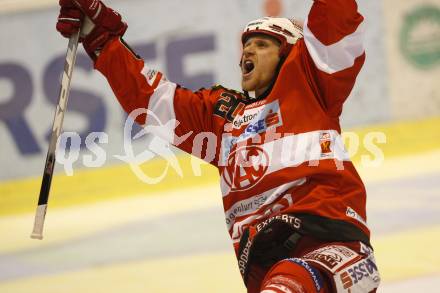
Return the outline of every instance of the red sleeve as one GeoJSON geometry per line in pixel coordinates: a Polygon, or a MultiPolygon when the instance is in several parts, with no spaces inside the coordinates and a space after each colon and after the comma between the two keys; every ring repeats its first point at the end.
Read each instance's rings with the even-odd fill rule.
{"type": "Polygon", "coordinates": [[[331,116],[339,116],[342,110],[342,105],[349,95],[354,85],[356,78],[362,67],[365,60],[365,51],[363,43],[364,29],[364,18],[358,11],[356,0],[315,0],[304,26],[304,40],[307,48],[306,57],[311,62],[305,62],[311,79],[317,83],[320,93],[321,102],[331,116]]]}
{"type": "Polygon", "coordinates": [[[126,47],[121,40],[115,39],[108,43],[100,54],[95,64],[95,68],[103,74],[107,79],[116,97],[124,110],[135,118],[136,122],[152,130],[153,133],[170,142],[190,154],[192,150],[192,139],[198,134],[204,132],[213,132],[212,121],[213,104],[216,97],[211,90],[205,89],[194,92],[183,88],[172,82],[167,80],[161,72],[148,68],[144,61],[133,54],[131,50],[126,47]],[[133,111],[138,110],[145,112],[141,115],[133,115],[133,111]],[[184,141],[178,139],[190,133],[192,134],[184,141]],[[161,126],[159,129],[150,126],[161,126]]]}

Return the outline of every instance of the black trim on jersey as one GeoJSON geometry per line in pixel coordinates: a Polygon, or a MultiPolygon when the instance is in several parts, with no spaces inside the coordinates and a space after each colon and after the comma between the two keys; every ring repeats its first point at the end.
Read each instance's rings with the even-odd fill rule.
{"type": "Polygon", "coordinates": [[[255,98],[250,97],[247,91],[240,92],[232,89],[226,88],[223,86],[218,84],[214,86],[210,89],[216,90],[220,89],[224,90],[224,91],[235,95],[239,95],[241,97],[240,101],[246,105],[252,104],[253,103],[261,99],[255,98]]]}
{"type": "Polygon", "coordinates": [[[301,229],[302,234],[311,236],[317,239],[326,241],[341,242],[359,241],[370,247],[371,247],[370,240],[368,236],[360,229],[355,225],[349,222],[341,220],[333,219],[328,218],[316,215],[308,214],[296,214],[294,215],[301,219],[304,224],[301,229]]]}
{"type": "Polygon", "coordinates": [[[136,53],[126,41],[121,37],[119,38],[121,43],[138,59],[142,59],[142,57],[136,53]]]}
{"type": "Polygon", "coordinates": [[[235,90],[228,88],[225,87],[219,84],[217,84],[211,87],[212,90],[216,90],[221,89],[227,92],[231,92],[230,93],[239,95],[243,97],[245,97],[245,94],[236,90],[235,90]]]}

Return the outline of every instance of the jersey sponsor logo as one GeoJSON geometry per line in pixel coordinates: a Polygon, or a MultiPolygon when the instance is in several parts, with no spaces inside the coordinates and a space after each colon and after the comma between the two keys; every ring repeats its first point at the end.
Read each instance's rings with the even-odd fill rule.
{"type": "Polygon", "coordinates": [[[150,69],[145,75],[145,76],[147,79],[147,81],[150,86],[153,86],[154,83],[158,74],[158,71],[154,70],[155,69],[150,69]]]}
{"type": "Polygon", "coordinates": [[[294,186],[299,186],[305,183],[306,179],[301,177],[301,179],[295,180],[264,192],[260,194],[235,202],[231,207],[226,210],[225,217],[228,230],[233,226],[236,218],[251,214],[265,207],[263,211],[263,216],[270,215],[272,212],[280,210],[287,207],[293,203],[293,201],[290,194],[285,193],[294,186]],[[271,213],[268,212],[269,209],[271,213]]]}
{"type": "Polygon", "coordinates": [[[346,214],[347,216],[352,218],[363,224],[365,226],[367,226],[367,224],[366,222],[355,210],[348,206],[346,210],[346,214]]]}
{"type": "Polygon", "coordinates": [[[227,165],[222,173],[223,179],[230,188],[230,192],[245,190],[255,186],[265,175],[269,165],[269,156],[263,148],[256,146],[243,146],[231,153],[227,161],[227,165]]]}
{"type": "Polygon", "coordinates": [[[267,104],[267,101],[263,99],[264,100],[260,100],[247,105],[246,106],[245,108],[248,109],[256,108],[261,106],[267,104]]]}
{"type": "Polygon", "coordinates": [[[373,249],[370,247],[361,242],[360,243],[360,252],[370,257],[373,257],[374,259],[373,249]]]}
{"type": "Polygon", "coordinates": [[[257,232],[259,232],[266,228],[271,222],[275,221],[279,221],[287,223],[295,229],[300,229],[302,224],[301,219],[298,218],[294,216],[286,214],[281,214],[283,215],[278,215],[265,220],[259,223],[256,227],[257,232]]]}
{"type": "Polygon", "coordinates": [[[261,110],[261,108],[257,108],[253,109],[249,110],[251,111],[246,111],[242,114],[244,115],[237,115],[232,123],[234,129],[240,129],[242,126],[247,125],[254,119],[256,118],[261,110]]]}
{"type": "Polygon", "coordinates": [[[341,268],[349,264],[354,260],[360,257],[357,253],[350,249],[346,247],[338,245],[330,245],[319,249],[306,254],[303,258],[309,261],[314,262],[322,266],[330,271],[334,273],[338,271],[341,268]]]}
{"type": "Polygon", "coordinates": [[[258,107],[245,110],[243,115],[237,116],[233,121],[232,128],[237,129],[246,126],[240,135],[234,136],[224,137],[222,143],[222,161],[229,156],[231,150],[237,143],[246,141],[246,140],[264,132],[282,125],[283,124],[278,99],[268,104],[258,107]]]}
{"type": "Polygon", "coordinates": [[[252,245],[252,242],[249,238],[244,248],[239,257],[238,264],[241,275],[244,276],[244,275],[246,271],[246,267],[248,262],[250,249],[252,245]]]}
{"type": "MultiPolygon", "coordinates": [[[[234,223],[233,224],[231,233],[231,237],[234,243],[240,241],[242,235],[246,228],[250,225],[256,221],[260,219],[269,217],[274,214],[286,209],[290,206],[292,206],[293,202],[292,195],[289,193],[284,195],[279,199],[275,202],[266,206],[260,211],[252,215],[248,216],[241,220],[234,223]]],[[[300,228],[301,222],[299,219],[287,218],[292,222],[291,226],[295,225],[300,228]]],[[[281,215],[276,216],[281,218],[281,215]]],[[[282,221],[282,218],[277,219],[282,221]]]]}
{"type": "Polygon", "coordinates": [[[239,129],[243,126],[251,124],[256,118],[260,120],[260,125],[265,121],[268,127],[272,126],[280,122],[280,118],[279,107],[278,101],[276,101],[265,105],[261,105],[259,106],[253,104],[249,106],[247,106],[242,114],[236,115],[232,123],[234,129],[239,129]]]}
{"type": "Polygon", "coordinates": [[[245,129],[242,135],[239,136],[239,141],[245,140],[255,134],[264,132],[268,129],[282,125],[282,122],[280,108],[278,100],[274,101],[259,108],[256,108],[258,112],[256,116],[252,119],[245,129]]]}
{"type": "Polygon", "coordinates": [[[321,157],[327,157],[331,156],[332,152],[331,147],[331,136],[329,132],[322,132],[324,133],[320,133],[319,144],[320,142],[321,152],[321,157]]]}
{"type": "Polygon", "coordinates": [[[337,278],[336,281],[337,287],[341,287],[346,290],[357,292],[356,288],[361,289],[361,288],[368,292],[379,286],[380,280],[378,269],[372,256],[357,262],[344,270],[339,274],[339,281],[337,278]]]}
{"type": "Polygon", "coordinates": [[[275,198],[279,196],[279,194],[276,194],[276,197],[272,196],[274,195],[266,192],[265,193],[240,201],[236,203],[229,209],[225,213],[226,219],[226,223],[229,229],[233,224],[236,217],[247,215],[254,212],[264,205],[270,204],[273,200],[275,198]]]}
{"type": "Polygon", "coordinates": [[[310,263],[315,263],[332,274],[337,293],[338,292],[369,292],[378,287],[380,280],[378,269],[375,263],[374,256],[371,249],[361,243],[361,251],[364,255],[364,257],[349,248],[341,245],[329,245],[311,252],[302,257],[302,259],[310,263]]]}
{"type": "Polygon", "coordinates": [[[148,84],[152,87],[157,87],[158,84],[164,82],[168,81],[167,80],[163,74],[161,72],[154,69],[150,69],[146,67],[144,67],[142,71],[142,73],[145,77],[148,84]]]}

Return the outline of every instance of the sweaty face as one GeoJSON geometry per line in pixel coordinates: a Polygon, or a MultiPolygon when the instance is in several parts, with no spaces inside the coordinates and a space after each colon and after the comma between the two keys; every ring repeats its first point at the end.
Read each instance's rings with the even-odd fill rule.
{"type": "Polygon", "coordinates": [[[243,47],[243,53],[241,61],[242,79],[242,88],[246,91],[254,91],[257,97],[261,95],[269,86],[276,73],[276,68],[280,60],[279,55],[280,43],[274,38],[261,34],[257,34],[248,38],[243,47]]]}

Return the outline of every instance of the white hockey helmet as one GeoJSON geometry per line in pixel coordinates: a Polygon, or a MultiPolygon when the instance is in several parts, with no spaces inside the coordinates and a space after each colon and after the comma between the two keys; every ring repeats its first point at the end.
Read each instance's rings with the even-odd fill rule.
{"type": "Polygon", "coordinates": [[[280,41],[280,57],[284,57],[288,55],[292,47],[299,39],[303,37],[303,33],[302,24],[298,21],[285,18],[269,17],[264,17],[259,19],[249,22],[246,26],[243,32],[242,37],[242,44],[244,45],[247,39],[253,34],[265,34],[273,37],[280,41]]]}

